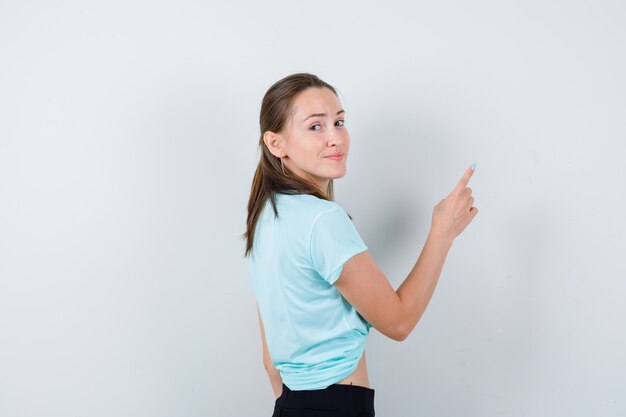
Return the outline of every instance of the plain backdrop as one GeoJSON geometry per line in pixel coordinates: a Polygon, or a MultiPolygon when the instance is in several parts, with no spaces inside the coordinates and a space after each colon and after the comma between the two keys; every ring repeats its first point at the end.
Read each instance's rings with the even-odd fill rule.
{"type": "Polygon", "coordinates": [[[479,214],[454,243],[429,307],[410,337],[400,344],[372,329],[365,349],[377,416],[622,416],[626,414],[626,267],[624,263],[626,212],[626,5],[621,1],[443,1],[434,2],[372,1],[260,2],[125,1],[89,2],[3,1],[0,5],[0,417],[53,416],[270,416],[275,400],[262,361],[262,347],[254,298],[243,253],[247,198],[259,155],[259,109],[264,92],[278,79],[295,72],[312,72],[338,89],[351,139],[347,176],[335,181],[336,198],[351,214],[372,255],[395,289],[401,284],[419,256],[431,223],[432,208],[452,189],[471,162],[478,164],[470,183],[479,214]]]}

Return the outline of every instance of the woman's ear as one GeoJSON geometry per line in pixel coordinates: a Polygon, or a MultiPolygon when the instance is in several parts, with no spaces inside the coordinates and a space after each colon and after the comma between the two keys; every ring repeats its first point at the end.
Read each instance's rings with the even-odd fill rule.
{"type": "Polygon", "coordinates": [[[284,143],[284,138],[279,134],[270,131],[266,131],[263,136],[263,140],[265,144],[273,155],[279,158],[283,157],[287,154],[283,151],[284,143]]]}

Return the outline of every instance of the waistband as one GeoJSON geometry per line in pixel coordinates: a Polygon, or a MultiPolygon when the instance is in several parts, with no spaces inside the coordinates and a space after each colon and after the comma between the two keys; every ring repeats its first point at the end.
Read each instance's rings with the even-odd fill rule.
{"type": "Polygon", "coordinates": [[[333,384],[324,389],[314,390],[307,390],[293,391],[283,383],[283,390],[281,396],[276,399],[276,404],[292,408],[310,408],[322,410],[329,410],[352,411],[360,413],[374,413],[374,407],[375,389],[357,385],[333,384]]]}

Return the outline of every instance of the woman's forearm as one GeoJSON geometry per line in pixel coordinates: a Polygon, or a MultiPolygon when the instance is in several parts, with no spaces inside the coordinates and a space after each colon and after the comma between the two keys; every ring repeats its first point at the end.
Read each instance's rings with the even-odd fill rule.
{"type": "Polygon", "coordinates": [[[405,338],[411,333],[424,312],[432,297],[448,253],[452,245],[452,241],[439,234],[431,232],[428,236],[423,249],[415,265],[405,280],[399,287],[396,292],[401,300],[405,312],[404,317],[405,321],[403,326],[404,330],[403,334],[405,338]]]}
{"type": "Polygon", "coordinates": [[[275,368],[272,364],[265,366],[276,400],[282,393],[282,387],[283,383],[282,378],[280,374],[280,371],[275,368]]]}

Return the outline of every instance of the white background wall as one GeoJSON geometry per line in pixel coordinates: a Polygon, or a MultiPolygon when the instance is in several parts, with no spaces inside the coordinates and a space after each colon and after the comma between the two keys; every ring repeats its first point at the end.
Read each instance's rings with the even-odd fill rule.
{"type": "Polygon", "coordinates": [[[312,72],[339,89],[352,141],[347,176],[335,182],[336,200],[348,209],[370,252],[396,289],[421,253],[434,205],[447,195],[470,163],[478,164],[470,184],[480,213],[453,245],[431,304],[411,336],[400,344],[372,329],[367,346],[368,368],[378,416],[617,416],[626,414],[626,312],[625,221],[626,7],[622,1],[443,1],[435,2],[206,2],[80,2],[2,1],[0,9],[0,417],[45,416],[270,416],[275,399],[264,369],[255,302],[243,256],[246,204],[258,153],[258,114],[263,93],[278,79],[295,72],[312,72]]]}

